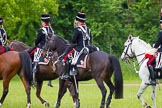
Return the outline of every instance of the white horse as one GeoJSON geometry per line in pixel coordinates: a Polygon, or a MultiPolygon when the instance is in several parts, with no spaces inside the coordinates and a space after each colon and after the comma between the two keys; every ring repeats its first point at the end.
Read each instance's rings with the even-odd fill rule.
{"type": "MultiPolygon", "coordinates": [[[[138,99],[141,101],[142,105],[146,108],[151,108],[142,97],[142,95],[146,88],[149,86],[150,82],[150,74],[148,69],[147,64],[148,59],[145,59],[145,52],[152,48],[150,45],[143,41],[144,40],[139,39],[139,37],[133,37],[130,35],[129,34],[128,38],[124,44],[125,46],[124,50],[121,56],[122,61],[123,60],[126,60],[130,58],[134,58],[135,57],[137,59],[138,63],[140,66],[139,73],[139,77],[140,77],[142,81],[138,92],[137,95],[138,99]]],[[[156,90],[155,92],[156,86],[154,85],[150,85],[152,89],[152,108],[156,108],[156,96],[155,94],[156,90]]]]}

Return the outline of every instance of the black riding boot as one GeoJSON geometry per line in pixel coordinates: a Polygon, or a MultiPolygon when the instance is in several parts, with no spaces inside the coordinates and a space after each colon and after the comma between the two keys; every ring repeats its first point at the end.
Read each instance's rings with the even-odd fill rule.
{"type": "Polygon", "coordinates": [[[69,72],[70,70],[70,64],[69,60],[66,60],[65,65],[65,72],[61,77],[61,79],[66,80],[70,78],[69,72]]]}
{"type": "Polygon", "coordinates": [[[149,68],[150,75],[151,81],[150,80],[150,85],[156,85],[156,74],[153,66],[151,65],[147,68],[149,68]]]}
{"type": "Polygon", "coordinates": [[[37,68],[38,62],[34,62],[33,67],[33,73],[36,73],[37,72],[37,68]]]}

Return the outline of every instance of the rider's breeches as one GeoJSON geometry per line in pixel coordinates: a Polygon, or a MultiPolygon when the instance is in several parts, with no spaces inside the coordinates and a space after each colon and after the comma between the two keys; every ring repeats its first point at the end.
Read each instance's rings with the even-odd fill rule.
{"type": "Polygon", "coordinates": [[[149,59],[147,63],[147,66],[152,65],[152,66],[155,65],[155,57],[153,56],[150,58],[149,59]]]}

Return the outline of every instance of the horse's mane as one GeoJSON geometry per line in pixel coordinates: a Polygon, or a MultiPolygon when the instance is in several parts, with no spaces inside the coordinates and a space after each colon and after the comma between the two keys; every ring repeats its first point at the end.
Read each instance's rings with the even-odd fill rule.
{"type": "Polygon", "coordinates": [[[147,47],[147,48],[151,48],[151,45],[147,43],[139,38],[135,38],[138,39],[139,43],[147,47]]]}
{"type": "Polygon", "coordinates": [[[58,39],[62,40],[65,44],[69,44],[69,41],[64,39],[61,37],[57,35],[56,35],[58,39]]]}
{"type": "Polygon", "coordinates": [[[14,40],[10,42],[10,45],[14,44],[21,45],[25,47],[30,47],[28,45],[22,42],[15,40],[14,40]]]}
{"type": "Polygon", "coordinates": [[[24,51],[22,50],[30,48],[28,45],[22,42],[15,40],[11,41],[10,40],[10,44],[9,42],[8,47],[12,48],[17,51],[24,51]]]}

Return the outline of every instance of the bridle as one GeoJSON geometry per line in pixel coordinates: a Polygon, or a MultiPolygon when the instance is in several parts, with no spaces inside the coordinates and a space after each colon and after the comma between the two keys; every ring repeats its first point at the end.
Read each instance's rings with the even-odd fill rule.
{"type": "MultiPolygon", "coordinates": [[[[129,58],[132,59],[132,60],[134,64],[134,70],[137,72],[136,66],[134,60],[134,58],[136,58],[140,56],[146,54],[144,53],[140,53],[142,54],[135,55],[132,49],[132,42],[134,40],[131,40],[131,42],[126,46],[124,47],[127,47],[125,51],[123,52],[124,54],[124,58],[127,59],[129,58]],[[130,50],[133,55],[134,56],[130,56],[128,53],[129,47],[130,49],[130,50]]],[[[144,58],[136,65],[140,65],[144,62],[145,58],[144,56],[144,58]]]]}
{"type": "Polygon", "coordinates": [[[134,56],[130,56],[128,53],[128,49],[130,48],[132,54],[133,54],[132,47],[131,48],[132,42],[132,40],[128,45],[124,46],[126,47],[126,51],[122,52],[124,53],[124,57],[125,59],[132,58],[133,60],[134,56]]]}
{"type": "Polygon", "coordinates": [[[126,46],[124,47],[127,47],[125,52],[122,53],[126,54],[124,56],[125,59],[130,58],[131,59],[136,58],[140,56],[146,54],[144,53],[140,53],[142,54],[135,55],[132,49],[132,42],[134,40],[131,40],[131,42],[126,46]],[[135,56],[130,56],[128,53],[128,52],[129,46],[131,51],[131,53],[135,56]]]}

